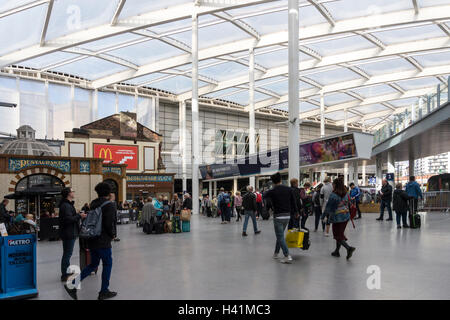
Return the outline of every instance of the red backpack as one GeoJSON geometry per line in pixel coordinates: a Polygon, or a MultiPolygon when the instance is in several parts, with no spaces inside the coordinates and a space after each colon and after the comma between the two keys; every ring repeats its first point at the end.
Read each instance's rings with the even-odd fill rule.
{"type": "Polygon", "coordinates": [[[256,202],[262,202],[262,197],[261,193],[257,192],[259,193],[256,193],[256,202]]]}

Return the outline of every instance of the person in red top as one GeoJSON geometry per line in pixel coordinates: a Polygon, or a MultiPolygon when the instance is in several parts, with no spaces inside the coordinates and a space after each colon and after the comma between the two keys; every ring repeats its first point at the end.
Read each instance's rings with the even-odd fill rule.
{"type": "Polygon", "coordinates": [[[261,216],[262,212],[262,206],[263,208],[262,199],[262,194],[260,193],[258,188],[257,187],[255,193],[256,197],[257,213],[257,217],[259,218],[261,216]]]}

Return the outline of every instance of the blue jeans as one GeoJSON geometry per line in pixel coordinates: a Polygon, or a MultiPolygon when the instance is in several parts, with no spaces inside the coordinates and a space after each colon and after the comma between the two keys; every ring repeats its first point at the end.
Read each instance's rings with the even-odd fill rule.
{"type": "Polygon", "coordinates": [[[254,211],[244,211],[245,217],[243,228],[243,232],[246,232],[248,224],[249,218],[253,219],[252,220],[254,231],[255,232],[257,231],[257,227],[256,216],[254,211]]]}
{"type": "Polygon", "coordinates": [[[61,262],[61,274],[64,276],[68,275],[67,274],[67,270],[70,265],[70,260],[73,253],[73,249],[75,244],[76,239],[69,239],[67,240],[62,240],[63,248],[63,254],[61,262]]]}
{"type": "Polygon", "coordinates": [[[285,241],[284,231],[289,223],[289,219],[279,219],[275,218],[273,219],[274,223],[274,228],[276,237],[276,241],[275,254],[278,254],[281,248],[285,257],[289,256],[289,251],[287,245],[285,241]]]}
{"type": "Polygon", "coordinates": [[[112,267],[112,248],[105,248],[101,249],[91,249],[91,263],[82,270],[81,275],[81,281],[82,281],[93,272],[98,268],[101,259],[103,264],[102,275],[102,280],[101,289],[100,293],[108,291],[112,267]]]}
{"type": "Polygon", "coordinates": [[[384,210],[386,206],[389,215],[389,219],[392,219],[392,217],[391,202],[389,201],[381,200],[380,209],[380,218],[383,219],[384,214],[384,210]]]}

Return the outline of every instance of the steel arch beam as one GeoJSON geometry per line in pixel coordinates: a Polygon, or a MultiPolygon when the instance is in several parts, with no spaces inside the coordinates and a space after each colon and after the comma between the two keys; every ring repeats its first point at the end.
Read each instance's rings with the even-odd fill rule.
{"type": "MultiPolygon", "coordinates": [[[[438,50],[445,48],[450,48],[450,37],[439,37],[425,40],[408,42],[386,46],[385,49],[373,48],[360,50],[324,57],[319,61],[313,60],[301,61],[299,65],[299,70],[302,71],[310,70],[315,68],[332,66],[338,64],[343,64],[350,63],[355,61],[379,58],[383,57],[396,56],[413,52],[438,50]]],[[[244,76],[225,81],[219,82],[217,86],[209,86],[199,89],[199,94],[204,95],[248,83],[248,77],[244,76]]],[[[255,80],[261,80],[284,75],[288,72],[288,65],[281,66],[268,69],[265,73],[255,75],[255,80]]],[[[178,100],[183,101],[191,98],[191,93],[187,92],[179,95],[178,100]]]]}

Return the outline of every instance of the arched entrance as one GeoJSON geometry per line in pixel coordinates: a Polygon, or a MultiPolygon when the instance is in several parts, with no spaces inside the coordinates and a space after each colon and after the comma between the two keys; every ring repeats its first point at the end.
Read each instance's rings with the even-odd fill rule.
{"type": "Polygon", "coordinates": [[[55,214],[57,210],[56,209],[61,199],[61,190],[66,186],[62,180],[55,176],[47,174],[33,174],[23,178],[16,184],[15,191],[15,195],[16,199],[15,204],[15,209],[17,213],[26,214],[33,214],[38,221],[40,216],[50,216],[55,214]]]}

